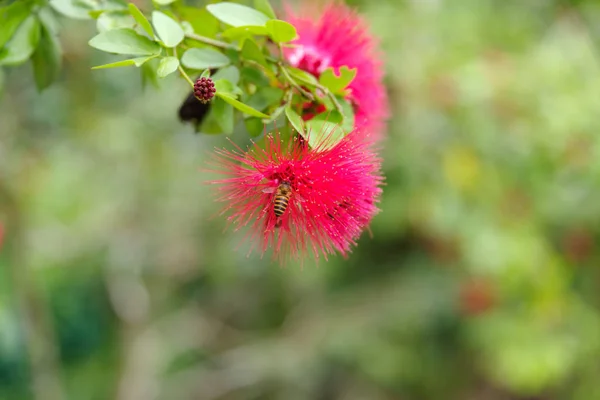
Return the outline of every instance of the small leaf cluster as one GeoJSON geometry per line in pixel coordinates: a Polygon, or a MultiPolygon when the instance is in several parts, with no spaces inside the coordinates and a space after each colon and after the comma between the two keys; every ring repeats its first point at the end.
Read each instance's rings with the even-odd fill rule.
{"type": "MultiPolygon", "coordinates": [[[[58,76],[61,68],[62,50],[60,43],[57,37],[58,31],[58,26],[55,13],[47,3],[33,0],[20,0],[9,2],[1,3],[0,12],[0,67],[10,67],[19,66],[31,60],[35,83],[38,89],[42,90],[50,85],[58,76]]],[[[1,92],[4,80],[4,71],[0,68],[0,92],[1,92]]]]}
{"type": "Polygon", "coordinates": [[[119,60],[92,68],[99,69],[126,67],[139,67],[143,82],[158,85],[161,79],[177,72],[193,87],[193,78],[209,75],[215,82],[216,98],[212,100],[208,114],[195,128],[199,131],[211,134],[232,133],[237,126],[243,126],[252,137],[274,130],[282,131],[291,126],[313,146],[327,138],[328,143],[334,144],[352,130],[354,125],[353,106],[345,100],[346,88],[357,72],[344,67],[336,71],[329,67],[318,77],[290,65],[284,57],[285,50],[293,47],[292,41],[298,36],[295,27],[278,18],[267,0],[254,0],[253,7],[231,2],[217,2],[202,8],[190,7],[180,0],[153,0],[151,10],[142,10],[135,4],[120,0],[22,0],[0,8],[0,65],[19,65],[31,59],[38,88],[43,89],[52,83],[60,69],[61,52],[55,29],[57,13],[70,18],[95,20],[98,34],[89,40],[89,45],[97,50],[120,56],[119,60]],[[305,122],[301,117],[305,109],[314,107],[326,110],[305,122]]]}

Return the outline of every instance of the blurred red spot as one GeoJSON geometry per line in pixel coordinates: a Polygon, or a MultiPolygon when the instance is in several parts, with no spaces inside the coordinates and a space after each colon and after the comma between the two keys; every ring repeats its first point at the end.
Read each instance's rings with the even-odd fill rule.
{"type": "Polygon", "coordinates": [[[463,282],[460,289],[460,305],[461,313],[467,316],[475,316],[480,315],[491,309],[496,302],[496,298],[494,286],[490,281],[480,278],[476,278],[463,282]]]}
{"type": "Polygon", "coordinates": [[[594,249],[594,240],[592,234],[587,229],[581,228],[575,228],[577,229],[572,229],[566,232],[562,239],[562,249],[565,256],[568,261],[574,263],[582,263],[589,259],[594,249]]]}

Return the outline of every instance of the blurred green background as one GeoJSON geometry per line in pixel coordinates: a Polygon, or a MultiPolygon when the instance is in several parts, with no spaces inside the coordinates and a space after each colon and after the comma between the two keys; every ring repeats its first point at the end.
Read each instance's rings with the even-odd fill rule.
{"type": "Polygon", "coordinates": [[[596,244],[600,235],[600,7],[596,1],[367,0],[350,2],[364,14],[382,41],[393,115],[383,153],[386,180],[380,213],[347,261],[340,257],[315,265],[281,267],[255,255],[246,258],[248,244],[239,245],[244,233],[224,232],[225,221],[204,182],[212,176],[201,171],[213,147],[227,144],[223,136],[198,135],[177,120],[177,108],[187,94],[186,82],[172,75],[161,82],[161,89],[143,89],[136,69],[90,71],[90,67],[110,59],[87,45],[95,30],[92,21],[63,20],[64,69],[60,81],[41,94],[36,93],[29,66],[8,70],[0,110],[0,218],[7,232],[0,254],[0,399],[72,400],[221,399],[344,399],[579,400],[600,399],[600,249],[596,244]]]}

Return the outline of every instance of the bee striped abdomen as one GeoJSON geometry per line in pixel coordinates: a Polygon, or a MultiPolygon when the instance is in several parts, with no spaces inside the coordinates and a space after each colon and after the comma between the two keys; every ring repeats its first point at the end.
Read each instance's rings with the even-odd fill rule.
{"type": "Polygon", "coordinates": [[[288,207],[290,198],[292,193],[290,184],[286,182],[282,182],[278,187],[274,199],[274,204],[273,209],[276,217],[280,217],[284,214],[288,207]]]}
{"type": "Polygon", "coordinates": [[[275,199],[274,212],[277,217],[281,217],[287,209],[289,201],[287,197],[282,196],[275,199]]]}

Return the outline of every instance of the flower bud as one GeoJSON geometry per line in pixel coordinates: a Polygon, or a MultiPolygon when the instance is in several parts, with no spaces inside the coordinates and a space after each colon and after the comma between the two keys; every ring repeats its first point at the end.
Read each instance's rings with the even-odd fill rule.
{"type": "Polygon", "coordinates": [[[205,104],[211,101],[216,91],[213,80],[209,78],[204,77],[197,79],[194,85],[194,95],[201,103],[205,104]]]}

